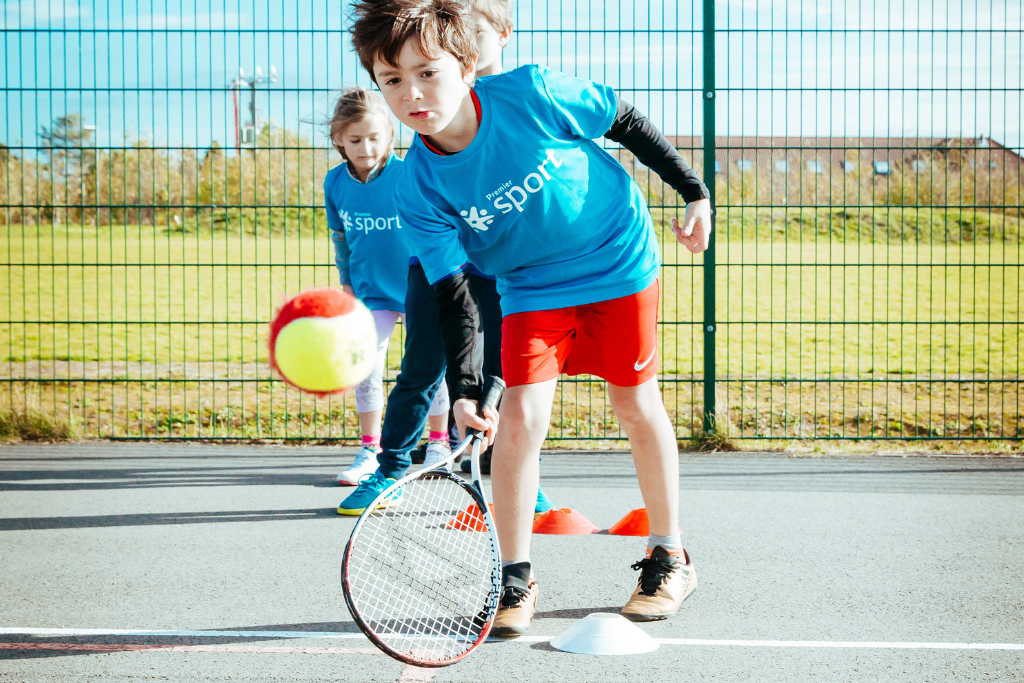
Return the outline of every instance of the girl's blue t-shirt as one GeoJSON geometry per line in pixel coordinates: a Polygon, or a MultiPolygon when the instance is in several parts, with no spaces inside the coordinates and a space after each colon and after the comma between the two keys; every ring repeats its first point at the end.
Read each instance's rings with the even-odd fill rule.
{"type": "Polygon", "coordinates": [[[654,283],[661,259],[650,214],[640,190],[619,163],[593,141],[605,134],[615,118],[617,102],[612,88],[531,64],[503,74],[479,79],[474,87],[482,111],[479,131],[467,149],[447,157],[431,152],[416,135],[395,188],[395,205],[429,280],[434,284],[464,267],[468,260],[483,272],[496,276],[504,314],[588,304],[634,294],[654,283]]]}
{"type": "Polygon", "coordinates": [[[344,255],[347,248],[349,281],[357,297],[371,310],[387,310],[403,313],[411,248],[406,229],[397,214],[394,202],[394,188],[401,171],[402,159],[392,154],[380,175],[368,183],[361,183],[351,176],[344,163],[328,172],[324,182],[326,213],[334,244],[336,261],[340,272],[344,272],[344,255]]]}

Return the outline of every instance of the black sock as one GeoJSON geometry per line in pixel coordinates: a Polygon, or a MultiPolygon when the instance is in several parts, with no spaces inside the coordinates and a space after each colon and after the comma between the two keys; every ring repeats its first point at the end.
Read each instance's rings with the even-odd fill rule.
{"type": "Polygon", "coordinates": [[[502,571],[502,586],[510,585],[525,589],[528,587],[532,569],[530,561],[525,561],[503,566],[502,571]]]}

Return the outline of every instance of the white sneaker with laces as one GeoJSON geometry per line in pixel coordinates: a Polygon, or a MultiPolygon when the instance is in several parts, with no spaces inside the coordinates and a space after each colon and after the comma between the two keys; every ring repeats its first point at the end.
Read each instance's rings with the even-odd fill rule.
{"type": "MultiPolygon", "coordinates": [[[[424,467],[428,468],[445,459],[451,455],[451,450],[446,444],[432,442],[427,444],[424,463],[424,467]]],[[[450,462],[444,469],[451,473],[452,465],[450,462]]]]}
{"type": "Polygon", "coordinates": [[[377,457],[378,451],[371,448],[363,447],[357,454],[353,464],[338,475],[336,480],[338,484],[346,486],[358,486],[362,480],[375,472],[378,466],[377,457]]]}

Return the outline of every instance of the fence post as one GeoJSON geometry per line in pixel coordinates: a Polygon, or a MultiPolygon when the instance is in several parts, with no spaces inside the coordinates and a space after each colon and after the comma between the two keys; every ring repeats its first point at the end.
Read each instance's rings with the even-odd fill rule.
{"type": "Polygon", "coordinates": [[[704,254],[704,317],[703,322],[704,342],[704,431],[712,432],[715,413],[715,302],[715,253],[717,213],[715,195],[715,47],[714,0],[703,0],[703,111],[704,181],[708,188],[712,207],[712,231],[708,248],[704,254]]]}

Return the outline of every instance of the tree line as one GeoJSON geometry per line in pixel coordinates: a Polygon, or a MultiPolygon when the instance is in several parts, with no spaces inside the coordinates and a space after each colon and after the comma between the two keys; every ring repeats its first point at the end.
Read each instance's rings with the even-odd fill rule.
{"type": "MultiPolygon", "coordinates": [[[[59,117],[39,131],[39,145],[29,154],[0,145],[0,225],[159,225],[185,231],[205,229],[303,231],[327,229],[322,217],[324,176],[341,158],[333,151],[291,130],[263,127],[253,144],[238,151],[213,143],[207,148],[158,146],[141,139],[126,139],[121,146],[96,147],[79,113],[72,113],[59,117]]],[[[947,155],[927,151],[928,173],[897,166],[886,176],[836,172],[779,174],[763,164],[716,175],[716,196],[720,207],[764,206],[783,207],[817,206],[986,207],[996,212],[1020,218],[1023,181],[1020,165],[968,164],[951,165],[947,155]]],[[[625,150],[612,150],[644,191],[652,208],[678,206],[678,196],[625,150]]],[[[702,173],[700,150],[682,150],[683,155],[702,173]]]]}

